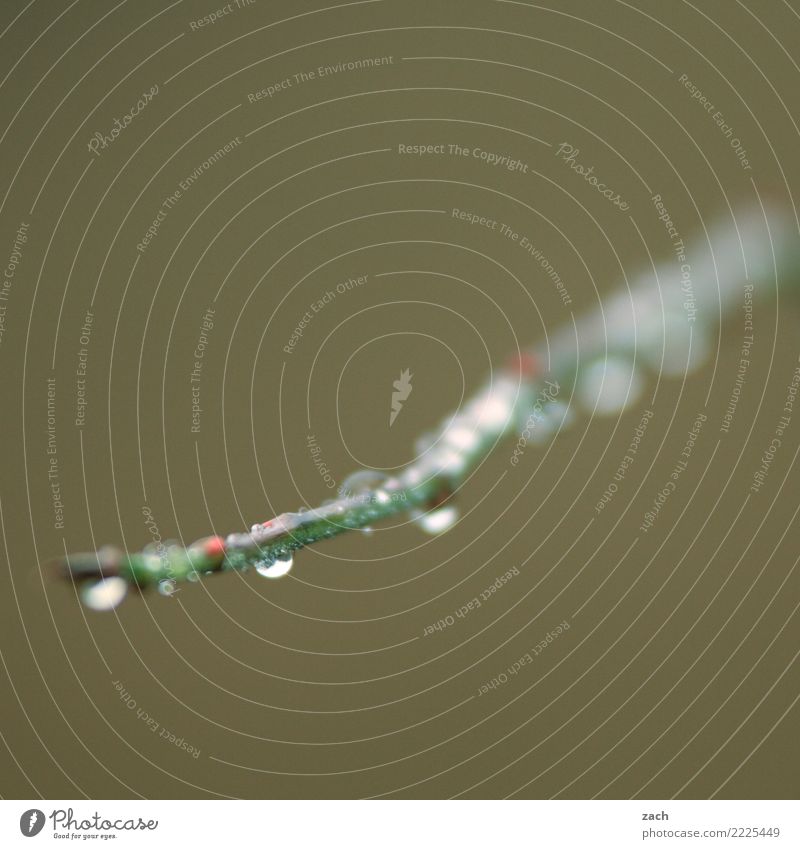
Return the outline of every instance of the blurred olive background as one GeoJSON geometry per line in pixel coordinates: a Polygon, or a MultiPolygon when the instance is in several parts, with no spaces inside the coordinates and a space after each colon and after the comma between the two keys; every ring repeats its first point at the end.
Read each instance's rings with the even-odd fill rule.
{"type": "Polygon", "coordinates": [[[672,247],[650,197],[660,193],[687,244],[716,218],[769,197],[790,207],[798,185],[798,3],[525,2],[381,0],[346,3],[241,1],[216,10],[211,2],[6,3],[0,15],[4,104],[0,252],[13,271],[2,300],[3,468],[0,489],[3,547],[0,791],[4,797],[632,797],[796,797],[798,790],[798,489],[795,477],[800,421],[790,422],[759,493],[748,490],[774,435],[798,361],[800,312],[788,296],[769,296],[754,307],[754,350],[729,433],[720,429],[737,378],[743,314],[726,323],[707,368],[685,380],[649,379],[644,396],[618,419],[582,416],[550,446],[529,446],[517,468],[508,464],[512,445],[500,446],[458,495],[462,521],[446,535],[427,536],[406,518],[299,552],[290,578],[275,583],[248,572],[186,585],[171,599],[148,593],[104,615],[83,609],[72,586],[52,579],[51,559],[109,543],[136,550],[159,536],[186,542],[325,501],[359,466],[391,471],[415,458],[415,439],[435,427],[519,347],[536,343],[652,261],[670,260],[672,247]],[[697,412],[709,415],[679,486],[647,535],[638,528],[680,455],[697,412]],[[595,511],[646,409],[654,413],[632,468],[602,514],[595,511]],[[611,204],[555,154],[564,142],[630,205],[626,212],[611,204]],[[746,169],[715,119],[679,80],[683,74],[697,86],[746,149],[746,169]],[[390,429],[391,382],[409,368],[414,389],[390,429]],[[565,620],[570,625],[513,676],[506,671],[565,620]],[[569,305],[521,238],[539,249],[567,287],[569,305]],[[455,614],[511,570],[513,576],[464,617],[455,614]],[[454,209],[499,222],[495,229],[459,219],[454,209]],[[477,150],[521,163],[512,170],[473,154],[477,150]],[[441,153],[400,152],[418,145],[441,145],[441,153]]]}

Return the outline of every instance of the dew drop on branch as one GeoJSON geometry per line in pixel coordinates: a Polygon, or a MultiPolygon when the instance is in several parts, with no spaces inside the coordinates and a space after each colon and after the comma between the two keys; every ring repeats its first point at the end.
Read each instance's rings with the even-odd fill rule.
{"type": "Polygon", "coordinates": [[[588,365],[580,376],[578,384],[578,396],[586,409],[600,415],[613,415],[621,412],[635,403],[641,395],[644,387],[642,375],[632,361],[626,358],[612,356],[605,359],[598,359],[588,365]]]}
{"type": "Polygon", "coordinates": [[[339,491],[343,497],[354,498],[364,497],[385,483],[387,479],[387,475],[376,470],[365,469],[361,469],[348,476],[343,483],[339,491]]]}
{"type": "Polygon", "coordinates": [[[457,508],[452,505],[447,505],[425,512],[417,510],[412,512],[412,520],[425,532],[433,535],[445,532],[451,528],[459,520],[459,513],[457,508]]]}
{"type": "Polygon", "coordinates": [[[283,577],[289,573],[293,565],[293,556],[290,554],[272,561],[263,561],[255,565],[255,569],[258,574],[266,578],[275,579],[283,577]]]}
{"type": "Polygon", "coordinates": [[[177,587],[175,581],[171,579],[164,579],[158,582],[158,592],[162,595],[169,597],[173,596],[176,592],[177,587]]]}
{"type": "Polygon", "coordinates": [[[126,581],[118,576],[114,576],[87,583],[81,590],[81,598],[85,606],[95,611],[105,611],[113,609],[123,601],[127,593],[128,586],[126,581]]]}

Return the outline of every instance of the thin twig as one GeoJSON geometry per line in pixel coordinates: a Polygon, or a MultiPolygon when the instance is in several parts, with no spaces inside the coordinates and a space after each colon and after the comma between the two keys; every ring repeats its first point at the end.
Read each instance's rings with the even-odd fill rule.
{"type": "MultiPolygon", "coordinates": [[[[58,564],[61,575],[84,584],[84,600],[96,609],[109,609],[123,599],[128,588],[157,585],[169,594],[177,583],[217,572],[255,568],[268,577],[285,575],[295,550],[410,510],[419,516],[443,510],[460,485],[509,431],[520,432],[538,394],[551,401],[565,383],[570,391],[587,361],[610,363],[611,356],[631,364],[631,373],[643,363],[663,373],[684,373],[698,367],[720,317],[740,307],[743,293],[772,295],[776,290],[777,260],[788,258],[792,268],[797,268],[798,239],[787,214],[759,206],[738,217],[736,224],[724,223],[711,230],[710,244],[697,241],[695,254],[679,243],[687,261],[681,265],[672,258],[603,301],[597,309],[567,324],[536,349],[517,355],[512,364],[497,372],[483,389],[457,413],[448,417],[421,456],[395,476],[375,479],[321,507],[296,513],[284,513],[245,532],[204,538],[186,547],[178,544],[152,545],[140,552],[126,553],[110,546],[93,553],[70,555],[58,564]]],[[[566,410],[553,403],[549,416],[559,418],[555,431],[566,421],[566,410]]],[[[595,402],[592,414],[605,411],[595,402]]],[[[603,391],[604,369],[598,390],[603,391]]]]}

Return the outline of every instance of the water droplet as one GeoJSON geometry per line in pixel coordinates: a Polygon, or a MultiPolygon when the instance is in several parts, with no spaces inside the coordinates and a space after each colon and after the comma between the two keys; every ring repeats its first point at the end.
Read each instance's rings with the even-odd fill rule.
{"type": "Polygon", "coordinates": [[[280,578],[288,574],[293,565],[293,556],[290,554],[272,561],[263,561],[255,566],[257,573],[263,577],[274,579],[280,578]]]}
{"type": "Polygon", "coordinates": [[[433,447],[437,440],[437,434],[431,433],[426,433],[416,439],[414,445],[414,451],[418,457],[424,454],[433,447]]]}
{"type": "Polygon", "coordinates": [[[344,497],[351,498],[355,498],[367,496],[374,490],[381,486],[387,479],[387,475],[376,470],[365,469],[361,469],[348,476],[343,483],[340,489],[340,494],[344,497]]]}
{"type": "Polygon", "coordinates": [[[81,590],[81,597],[84,604],[91,610],[104,611],[113,609],[123,601],[127,593],[128,585],[124,579],[118,576],[114,576],[87,583],[81,590]]]}
{"type": "Polygon", "coordinates": [[[472,450],[478,443],[479,439],[474,429],[464,426],[454,426],[445,432],[444,439],[448,446],[457,451],[462,452],[467,452],[472,450]]]}
{"type": "Polygon", "coordinates": [[[470,402],[466,410],[471,426],[483,429],[501,430],[507,426],[513,414],[513,406],[518,390],[514,381],[496,380],[494,385],[484,391],[482,395],[470,402]]]}
{"type": "Polygon", "coordinates": [[[165,579],[160,581],[159,580],[158,589],[159,593],[168,597],[173,596],[177,590],[176,582],[171,579],[165,579]]]}
{"type": "Polygon", "coordinates": [[[430,534],[438,534],[450,529],[457,521],[459,517],[458,509],[452,505],[446,505],[426,512],[415,510],[412,514],[412,519],[421,529],[430,534]]]}
{"type": "Polygon", "coordinates": [[[544,402],[529,408],[521,413],[519,419],[519,427],[521,436],[527,441],[540,444],[546,442],[560,430],[569,426],[572,422],[574,417],[572,409],[562,402],[556,400],[550,401],[545,400],[544,402]]]}
{"type": "Polygon", "coordinates": [[[419,467],[415,465],[407,468],[403,473],[401,477],[401,485],[406,488],[412,488],[423,482],[424,476],[419,467]]]}
{"type": "Polygon", "coordinates": [[[609,415],[619,413],[637,401],[643,389],[643,381],[640,373],[631,360],[619,357],[596,360],[586,367],[579,379],[578,394],[584,406],[600,415],[609,415]]]}
{"type": "Polygon", "coordinates": [[[543,441],[547,438],[554,436],[570,426],[573,422],[575,417],[573,409],[566,404],[560,401],[552,401],[546,407],[545,412],[543,433],[539,434],[543,441]]]}
{"type": "Polygon", "coordinates": [[[373,534],[374,533],[374,529],[370,526],[366,526],[361,529],[363,534],[368,536],[373,534]]]}
{"type": "Polygon", "coordinates": [[[549,406],[549,417],[554,427],[558,429],[564,429],[572,425],[575,419],[575,414],[572,407],[561,401],[555,400],[549,406]]]}
{"type": "Polygon", "coordinates": [[[711,348],[707,333],[695,324],[689,324],[684,313],[675,311],[665,311],[663,315],[663,330],[660,323],[656,331],[646,344],[642,344],[640,354],[650,367],[669,377],[679,377],[695,370],[701,366],[709,355],[711,348]]]}
{"type": "Polygon", "coordinates": [[[273,536],[292,531],[303,523],[304,519],[303,514],[296,512],[285,512],[274,518],[262,526],[264,530],[269,532],[269,535],[273,536]]]}
{"type": "Polygon", "coordinates": [[[250,543],[250,537],[248,534],[236,533],[229,533],[225,539],[224,544],[226,549],[233,549],[250,543]]]}
{"type": "Polygon", "coordinates": [[[466,467],[466,461],[462,454],[456,451],[445,450],[435,454],[435,461],[439,469],[446,474],[457,475],[462,473],[466,467]]]}

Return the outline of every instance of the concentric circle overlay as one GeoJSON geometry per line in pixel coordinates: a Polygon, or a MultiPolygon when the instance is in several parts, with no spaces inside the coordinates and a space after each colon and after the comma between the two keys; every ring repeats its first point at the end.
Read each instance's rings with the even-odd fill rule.
{"type": "Polygon", "coordinates": [[[800,418],[799,5],[793,0],[759,3],[478,0],[233,1],[216,9],[199,0],[47,3],[33,0],[0,8],[0,371],[4,385],[0,529],[2,536],[0,791],[6,798],[796,798],[798,790],[800,418]],[[275,516],[313,511],[349,494],[400,498],[391,481],[413,464],[413,477],[457,468],[467,454],[476,460],[424,504],[401,504],[392,516],[245,569],[166,580],[140,594],[116,574],[90,586],[64,579],[52,563],[76,552],[146,552],[154,569],[171,547],[263,528],[275,516]],[[502,437],[487,421],[508,413],[502,437]]]}

